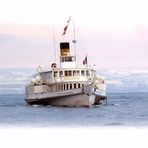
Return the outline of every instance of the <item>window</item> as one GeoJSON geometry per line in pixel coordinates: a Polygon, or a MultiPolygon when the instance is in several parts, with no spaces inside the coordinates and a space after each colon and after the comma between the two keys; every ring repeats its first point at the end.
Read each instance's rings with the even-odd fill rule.
{"type": "Polygon", "coordinates": [[[65,61],[67,62],[71,62],[74,61],[74,57],[72,56],[67,56],[69,57],[65,57],[65,61]]]}
{"type": "Polygon", "coordinates": [[[54,71],[54,75],[52,76],[57,77],[57,71],[54,71]]]}
{"type": "Polygon", "coordinates": [[[74,83],[74,88],[76,88],[76,83],[74,83]]]}
{"type": "Polygon", "coordinates": [[[80,76],[80,71],[78,70],[74,70],[73,72],[73,76],[80,76]]]}
{"type": "Polygon", "coordinates": [[[81,75],[80,74],[78,69],[77,72],[77,76],[81,75]]]}
{"type": "Polygon", "coordinates": [[[69,89],[69,85],[67,83],[67,89],[69,89]]]}
{"type": "Polygon", "coordinates": [[[65,71],[65,76],[72,76],[72,71],[65,71]]]}
{"type": "Polygon", "coordinates": [[[62,77],[63,75],[63,71],[59,71],[59,76],[62,77]]]}
{"type": "Polygon", "coordinates": [[[64,84],[64,90],[68,89],[67,88],[66,86],[68,85],[64,84]]]}
{"type": "Polygon", "coordinates": [[[73,71],[73,76],[76,76],[76,71],[73,71]]]}
{"type": "Polygon", "coordinates": [[[72,76],[72,71],[69,71],[69,76],[72,76]]]}
{"type": "Polygon", "coordinates": [[[65,72],[65,76],[68,76],[68,72],[66,70],[65,72]]]}
{"type": "Polygon", "coordinates": [[[80,76],[80,71],[78,70],[74,70],[73,72],[73,76],[80,76]]]}
{"type": "Polygon", "coordinates": [[[65,62],[69,62],[70,61],[70,57],[65,57],[65,62]]]}
{"type": "Polygon", "coordinates": [[[72,89],[72,84],[70,84],[70,89],[72,89]]]}
{"type": "Polygon", "coordinates": [[[87,70],[86,72],[86,76],[90,76],[90,71],[87,70]]]}
{"type": "Polygon", "coordinates": [[[85,74],[84,70],[81,70],[81,76],[84,76],[85,74]]]}
{"type": "Polygon", "coordinates": [[[60,57],[60,61],[63,62],[64,62],[64,57],[60,57]]]}
{"type": "Polygon", "coordinates": [[[78,88],[80,88],[80,83],[78,83],[78,88]]]}

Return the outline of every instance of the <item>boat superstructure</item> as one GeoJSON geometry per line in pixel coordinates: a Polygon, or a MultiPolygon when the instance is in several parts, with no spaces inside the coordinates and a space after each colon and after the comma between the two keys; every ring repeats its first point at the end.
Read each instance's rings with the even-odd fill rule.
{"type": "MultiPolygon", "coordinates": [[[[96,75],[96,71],[93,67],[88,65],[87,62],[87,55],[83,61],[83,65],[76,63],[76,55],[72,56],[70,52],[70,43],[68,42],[61,42],[60,45],[60,54],[59,58],[60,60],[59,64],[55,63],[55,62],[51,64],[51,66],[47,68],[40,66],[39,66],[37,70],[37,74],[33,76],[32,80],[27,84],[26,89],[26,99],[25,99],[27,103],[32,105],[36,104],[41,105],[46,105],[67,106],[91,106],[95,104],[99,104],[105,101],[106,99],[106,86],[104,78],[98,75],[96,75]]],[[[74,45],[76,43],[75,38],[73,41],[74,45]]],[[[65,32],[65,27],[64,30],[65,32]]]]}

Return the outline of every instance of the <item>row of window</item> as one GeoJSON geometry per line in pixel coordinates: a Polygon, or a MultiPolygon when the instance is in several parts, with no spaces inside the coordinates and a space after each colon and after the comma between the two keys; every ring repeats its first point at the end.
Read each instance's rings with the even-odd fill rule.
{"type": "Polygon", "coordinates": [[[69,83],[71,84],[63,84],[63,90],[66,90],[71,89],[84,87],[84,84],[80,83],[71,83],[73,84],[69,83]]]}
{"type": "Polygon", "coordinates": [[[60,91],[73,89],[80,88],[84,87],[84,84],[82,83],[66,83],[68,84],[64,84],[52,85],[48,86],[48,91],[60,91]]]}
{"type": "Polygon", "coordinates": [[[61,57],[61,62],[70,62],[75,61],[75,57],[73,56],[67,56],[65,57],[61,57]]]}
{"type": "Polygon", "coordinates": [[[86,70],[68,70],[66,71],[54,71],[53,73],[53,77],[57,77],[60,76],[58,77],[67,76],[90,76],[90,72],[88,70],[84,71],[86,70]]]}

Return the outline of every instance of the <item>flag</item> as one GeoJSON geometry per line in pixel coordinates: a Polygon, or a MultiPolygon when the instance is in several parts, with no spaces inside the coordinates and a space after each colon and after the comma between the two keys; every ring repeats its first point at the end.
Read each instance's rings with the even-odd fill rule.
{"type": "Polygon", "coordinates": [[[66,23],[67,23],[65,27],[64,28],[62,35],[65,35],[70,21],[71,21],[71,16],[70,16],[66,23]]]}
{"type": "Polygon", "coordinates": [[[87,55],[83,61],[83,65],[86,65],[87,63],[87,55]]]}
{"type": "Polygon", "coordinates": [[[67,24],[64,28],[62,35],[65,35],[68,27],[68,26],[67,24]]]}

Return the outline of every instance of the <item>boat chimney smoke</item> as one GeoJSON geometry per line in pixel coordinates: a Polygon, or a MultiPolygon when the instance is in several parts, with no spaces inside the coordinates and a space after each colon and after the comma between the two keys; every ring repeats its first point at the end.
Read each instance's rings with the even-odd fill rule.
{"type": "Polygon", "coordinates": [[[67,56],[70,56],[70,49],[69,42],[63,42],[61,43],[60,44],[60,56],[65,56],[63,57],[67,56]]]}

